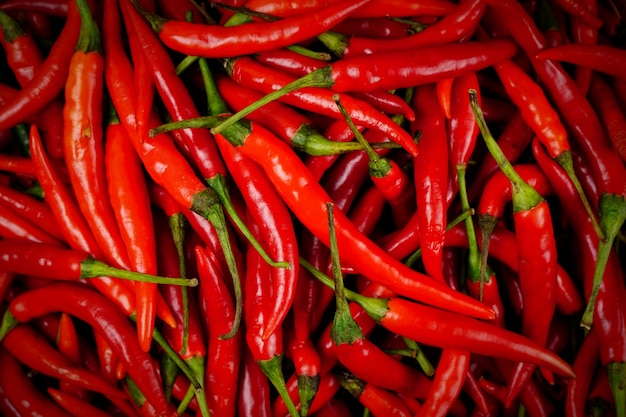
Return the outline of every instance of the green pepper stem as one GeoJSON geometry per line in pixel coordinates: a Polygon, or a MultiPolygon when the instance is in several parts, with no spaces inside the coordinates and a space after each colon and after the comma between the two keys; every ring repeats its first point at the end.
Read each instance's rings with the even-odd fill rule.
{"type": "Polygon", "coordinates": [[[543,197],[531,186],[524,181],[514,168],[500,148],[489,130],[482,111],[478,103],[476,90],[470,88],[469,92],[470,100],[470,104],[484,141],[489,151],[506,177],[508,178],[512,185],[512,199],[514,212],[518,212],[528,210],[538,205],[543,201],[543,197]]]}
{"type": "Polygon", "coordinates": [[[89,257],[81,262],[81,278],[93,278],[105,276],[115,277],[121,279],[137,281],[158,284],[164,284],[184,286],[194,287],[198,285],[198,280],[195,278],[177,278],[163,277],[127,270],[117,268],[89,257]]]}
{"type": "MultiPolygon", "coordinates": [[[[334,83],[331,74],[331,67],[327,66],[311,72],[276,90],[268,94],[234,114],[210,130],[214,134],[219,133],[264,105],[296,90],[308,87],[331,87],[334,83]]],[[[230,73],[234,64],[233,60],[226,60],[226,66],[230,73]]]]}
{"type": "Polygon", "coordinates": [[[359,339],[363,338],[363,334],[360,328],[352,317],[345,292],[336,236],[334,221],[334,205],[330,202],[326,204],[327,208],[328,223],[330,243],[331,264],[335,286],[335,292],[336,308],[330,332],[331,338],[336,345],[345,344],[353,344],[359,339]]]}
{"type": "Polygon", "coordinates": [[[405,343],[412,353],[411,357],[414,357],[425,375],[430,376],[434,375],[435,371],[435,368],[428,359],[423,351],[417,342],[408,338],[402,337],[405,343]]]}
{"type": "Polygon", "coordinates": [[[319,387],[320,379],[321,379],[319,375],[314,376],[302,375],[298,375],[297,378],[298,391],[300,400],[300,416],[303,417],[307,416],[309,412],[311,404],[313,401],[318,391],[319,387]]]}
{"type": "Polygon", "coordinates": [[[97,52],[101,52],[101,42],[99,29],[94,20],[89,6],[86,0],[75,0],[81,19],[79,39],[77,40],[76,50],[84,53],[97,52]]]}
{"type": "Polygon", "coordinates": [[[616,417],[626,417],[626,363],[622,362],[612,362],[607,365],[607,369],[609,382],[614,399],[616,417]]]}
{"type": "Polygon", "coordinates": [[[592,326],[596,300],[602,283],[607,263],[611,253],[614,241],[620,229],[626,218],[626,200],[623,196],[614,194],[603,194],[600,199],[599,205],[600,209],[600,225],[606,237],[604,240],[599,240],[596,263],[594,269],[592,288],[590,294],[587,304],[580,323],[582,327],[588,331],[592,326]]]}
{"type": "Polygon", "coordinates": [[[299,413],[288,392],[282,370],[282,355],[276,355],[270,359],[257,361],[262,370],[275,388],[280,396],[283,400],[288,410],[291,417],[300,417],[299,413]]]}
{"type": "Polygon", "coordinates": [[[0,343],[12,328],[18,325],[17,319],[12,315],[8,309],[7,309],[4,314],[1,321],[0,326],[0,343]]]}

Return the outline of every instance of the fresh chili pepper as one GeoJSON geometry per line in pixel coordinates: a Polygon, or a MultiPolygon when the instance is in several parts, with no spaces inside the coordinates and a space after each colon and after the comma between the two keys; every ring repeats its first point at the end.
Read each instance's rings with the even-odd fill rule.
{"type": "Polygon", "coordinates": [[[69,2],[67,17],[64,28],[47,57],[35,76],[30,81],[9,104],[5,105],[0,119],[0,130],[12,127],[26,118],[35,114],[56,97],[62,90],[69,72],[69,63],[80,32],[80,17],[74,2],[69,2]]]}
{"type": "Polygon", "coordinates": [[[0,204],[0,235],[4,238],[41,243],[57,246],[62,246],[63,242],[46,232],[41,228],[4,204],[0,204]]]}
{"type": "Polygon", "coordinates": [[[61,311],[72,315],[88,323],[114,347],[129,374],[138,385],[143,393],[160,413],[167,416],[173,415],[170,411],[170,406],[166,401],[156,372],[148,354],[142,350],[134,334],[134,330],[123,313],[116,309],[113,304],[95,292],[86,287],[68,283],[59,283],[36,289],[30,290],[15,298],[10,305],[10,312],[19,322],[25,322],[40,315],[55,311],[61,311]]]}
{"type": "Polygon", "coordinates": [[[4,2],[0,6],[0,8],[6,12],[21,12],[30,11],[47,14],[53,16],[63,17],[67,16],[68,10],[68,2],[61,0],[9,0],[4,2]]]}
{"type": "Polygon", "coordinates": [[[613,89],[602,77],[596,75],[592,77],[589,93],[589,100],[593,105],[607,130],[607,133],[615,149],[623,160],[626,161],[626,117],[621,109],[620,104],[613,89]]]}
{"type": "Polygon", "coordinates": [[[80,399],[72,395],[51,387],[47,389],[48,394],[56,401],[56,403],[73,416],[88,415],[95,417],[106,417],[110,415],[102,411],[88,402],[80,399]]]}
{"type": "Polygon", "coordinates": [[[48,342],[45,337],[26,324],[19,324],[11,329],[2,340],[3,347],[20,362],[32,369],[54,378],[73,383],[85,389],[101,393],[109,397],[125,398],[124,393],[97,375],[92,374],[72,363],[48,342]]]}
{"type": "Polygon", "coordinates": [[[346,401],[338,397],[332,397],[328,402],[324,403],[320,409],[316,412],[315,417],[347,417],[352,416],[352,412],[349,406],[346,401]]]}
{"type": "MultiPolygon", "coordinates": [[[[46,202],[57,219],[57,224],[61,226],[67,242],[71,248],[88,253],[96,259],[103,259],[103,254],[69,189],[61,183],[56,172],[52,166],[45,153],[36,127],[32,125],[30,135],[30,147],[33,163],[36,167],[38,180],[44,191],[46,202]]],[[[115,302],[117,306],[129,316],[133,314],[135,310],[134,297],[129,288],[108,277],[98,277],[90,282],[102,293],[115,302]]]]}
{"type": "MultiPolygon", "coordinates": [[[[555,303],[557,268],[557,251],[549,206],[545,199],[533,188],[521,178],[499,149],[485,122],[475,96],[475,91],[470,90],[470,101],[483,137],[489,150],[497,161],[502,171],[512,183],[512,191],[513,213],[516,235],[518,241],[519,271],[520,282],[524,300],[524,309],[522,313],[522,333],[539,344],[545,344],[555,308],[555,303]]],[[[509,405],[522,388],[534,368],[528,364],[519,364],[509,384],[509,391],[505,405],[509,405]]]]}
{"type": "Polygon", "coordinates": [[[206,25],[177,21],[166,21],[155,16],[144,14],[158,34],[163,43],[172,49],[187,55],[193,55],[211,58],[221,58],[252,54],[260,51],[285,47],[312,38],[329,29],[335,24],[347,17],[370,0],[360,0],[343,2],[303,15],[295,16],[272,22],[254,23],[255,29],[241,25],[233,26],[206,25]]]}
{"type": "Polygon", "coordinates": [[[0,242],[0,251],[2,255],[0,262],[4,271],[28,274],[60,280],[77,280],[83,278],[88,278],[104,276],[113,276],[118,278],[134,280],[143,280],[154,283],[175,284],[190,286],[197,286],[197,280],[175,279],[155,276],[128,270],[119,269],[97,260],[79,250],[66,249],[50,244],[5,239],[0,242]]]}
{"type": "MultiPolygon", "coordinates": [[[[354,207],[349,211],[348,216],[360,232],[367,236],[371,236],[382,217],[386,202],[383,194],[374,186],[373,186],[366,189],[357,201],[355,201],[354,207]]],[[[413,195],[410,201],[414,201],[413,195]]]]}
{"type": "MultiPolygon", "coordinates": [[[[388,330],[418,342],[442,348],[461,348],[480,354],[508,359],[515,361],[532,363],[549,369],[561,375],[574,377],[569,364],[546,348],[519,334],[473,318],[456,313],[442,310],[413,302],[402,298],[394,297],[387,299],[379,299],[364,297],[354,292],[346,290],[346,295],[349,299],[358,303],[379,323],[388,330]],[[432,323],[437,323],[437,326],[431,326],[432,323]]],[[[301,265],[308,269],[327,285],[332,287],[332,281],[327,277],[312,269],[301,258],[301,265]]]]}
{"type": "Polygon", "coordinates": [[[586,3],[582,0],[556,0],[555,3],[562,9],[569,14],[582,20],[588,25],[596,29],[600,28],[603,24],[602,20],[596,15],[588,8],[586,3]]]}
{"type": "Polygon", "coordinates": [[[424,265],[427,274],[438,280],[443,281],[442,268],[442,251],[447,219],[447,208],[446,203],[448,180],[448,146],[446,136],[445,117],[440,107],[431,105],[437,101],[435,86],[433,84],[418,87],[415,91],[411,102],[416,113],[416,119],[411,125],[411,129],[415,135],[419,129],[421,136],[419,143],[420,153],[415,160],[414,167],[414,178],[416,201],[418,209],[420,243],[424,265]]]}
{"type": "MultiPolygon", "coordinates": [[[[104,160],[106,167],[106,174],[109,198],[129,258],[131,268],[136,271],[156,275],[157,269],[156,240],[155,240],[150,201],[143,168],[135,150],[124,128],[118,121],[115,115],[114,120],[110,121],[106,129],[106,146],[104,160]]],[[[136,319],[138,335],[141,346],[147,352],[150,348],[156,315],[156,285],[137,282],[135,286],[136,302],[136,319]]]]}
{"type": "Polygon", "coordinates": [[[387,391],[369,383],[367,383],[348,373],[342,373],[339,379],[342,386],[356,398],[365,408],[369,410],[377,416],[386,417],[396,416],[401,417],[409,417],[411,413],[400,398],[391,391],[387,391]]]}
{"type": "Polygon", "coordinates": [[[3,347],[0,351],[0,386],[0,408],[5,415],[10,416],[31,416],[44,415],[54,417],[67,417],[71,416],[39,390],[33,381],[28,377],[18,361],[9,353],[3,347]]]}
{"type": "Polygon", "coordinates": [[[252,356],[248,348],[244,346],[242,349],[242,361],[240,365],[240,373],[237,391],[237,405],[238,415],[255,415],[259,417],[268,417],[272,416],[270,393],[270,386],[268,381],[261,369],[252,356]]]}
{"type": "Polygon", "coordinates": [[[242,352],[242,343],[243,335],[239,333],[230,339],[222,340],[221,335],[226,334],[232,326],[235,316],[235,307],[230,293],[223,280],[223,273],[218,273],[215,263],[211,261],[203,248],[196,248],[196,258],[201,281],[201,307],[206,324],[208,337],[207,363],[204,384],[206,392],[208,407],[211,415],[232,416],[236,415],[238,378],[242,352]]]}
{"type": "Polygon", "coordinates": [[[486,9],[486,3],[482,0],[466,0],[458,4],[439,21],[416,34],[399,39],[372,39],[368,37],[353,37],[345,41],[347,44],[334,49],[336,54],[347,57],[395,50],[406,51],[425,46],[451,44],[470,36],[478,24],[486,9]]]}
{"type": "Polygon", "coordinates": [[[297,340],[296,335],[295,327],[290,321],[286,321],[283,325],[284,343],[286,356],[294,363],[294,371],[297,381],[301,415],[307,415],[311,404],[315,397],[319,386],[321,365],[319,355],[315,348],[314,344],[310,337],[297,340]]]}
{"type": "MultiPolygon", "coordinates": [[[[241,57],[227,62],[227,70],[234,80],[245,86],[267,94],[262,101],[257,101],[254,106],[250,106],[236,114],[235,118],[231,120],[230,124],[271,99],[270,93],[289,85],[293,86],[299,84],[308,77],[316,78],[318,73],[312,73],[300,79],[262,64],[248,57],[241,57]],[[262,78],[257,76],[263,74],[262,78]]],[[[417,150],[412,138],[396,124],[387,117],[366,103],[362,101],[343,94],[341,100],[353,120],[359,125],[377,130],[387,135],[395,142],[399,144],[411,153],[416,154],[417,150]]],[[[325,88],[312,87],[294,91],[279,98],[280,100],[288,104],[335,118],[344,118],[337,108],[333,99],[334,92],[325,88]]],[[[282,93],[278,90],[275,94],[282,93]]]]}
{"type": "MultiPolygon", "coordinates": [[[[341,387],[338,379],[332,372],[328,372],[321,375],[320,382],[317,394],[310,406],[309,413],[314,415],[319,409],[324,404],[336,395],[341,387]]],[[[288,411],[282,398],[276,398],[272,407],[273,415],[285,417],[289,415],[288,411]]],[[[287,387],[290,396],[295,403],[298,395],[297,378],[291,378],[287,383],[287,387]]]]}
{"type": "MultiPolygon", "coordinates": [[[[56,345],[59,352],[69,360],[74,366],[83,364],[83,361],[79,337],[73,322],[69,315],[62,313],[60,317],[56,341],[56,345]]],[[[86,401],[88,395],[86,390],[71,383],[66,381],[61,381],[59,387],[63,392],[72,395],[86,401]]]]}

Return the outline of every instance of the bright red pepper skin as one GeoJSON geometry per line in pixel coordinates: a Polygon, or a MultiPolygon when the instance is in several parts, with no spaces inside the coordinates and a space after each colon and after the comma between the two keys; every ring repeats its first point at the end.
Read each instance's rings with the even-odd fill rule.
{"type": "Polygon", "coordinates": [[[48,394],[55,400],[58,405],[74,416],[79,415],[89,415],[93,417],[106,417],[110,415],[102,411],[88,402],[82,400],[62,391],[50,387],[47,390],[48,394]]]}
{"type": "Polygon", "coordinates": [[[256,415],[259,417],[271,417],[272,415],[269,382],[247,348],[243,347],[242,359],[239,382],[237,391],[238,395],[237,407],[238,415],[256,415]]]}
{"type": "Polygon", "coordinates": [[[9,306],[11,313],[19,322],[25,322],[42,315],[53,312],[65,312],[88,323],[114,347],[130,376],[141,389],[148,400],[165,416],[175,416],[166,400],[157,374],[151,359],[147,353],[142,350],[135,336],[135,331],[125,315],[110,302],[91,289],[80,285],[65,283],[59,283],[27,291],[14,299],[9,306]]]}
{"type": "MultiPolygon", "coordinates": [[[[335,218],[337,224],[338,242],[341,256],[346,265],[352,266],[371,279],[379,281],[398,293],[446,308],[456,309],[457,307],[467,313],[490,318],[493,313],[478,302],[449,289],[444,285],[435,284],[431,278],[412,270],[389,256],[360,233],[341,212],[337,212],[335,218]],[[365,254],[370,259],[364,263],[365,254]],[[368,251],[362,251],[366,246],[368,251]]],[[[258,125],[252,125],[252,130],[237,147],[253,160],[262,165],[264,170],[285,202],[309,230],[324,242],[329,243],[329,233],[321,218],[327,212],[326,203],[331,199],[306,169],[288,146],[258,125]],[[299,173],[296,178],[293,173],[299,173]]]]}
{"type": "Polygon", "coordinates": [[[252,54],[260,51],[279,48],[303,41],[316,36],[347,17],[370,0],[361,0],[357,1],[346,1],[326,7],[305,15],[295,16],[273,22],[255,23],[255,29],[241,25],[225,27],[216,25],[192,24],[186,22],[174,21],[162,22],[157,31],[162,42],[170,48],[182,53],[210,58],[221,58],[252,54]]]}
{"type": "Polygon", "coordinates": [[[18,212],[3,204],[0,204],[0,235],[4,238],[43,243],[51,245],[62,246],[62,242],[45,231],[24,217],[18,212]]]}

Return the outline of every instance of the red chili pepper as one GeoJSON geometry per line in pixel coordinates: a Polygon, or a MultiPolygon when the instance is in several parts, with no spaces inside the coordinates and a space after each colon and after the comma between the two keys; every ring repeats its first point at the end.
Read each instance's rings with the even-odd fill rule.
{"type": "Polygon", "coordinates": [[[68,10],[68,2],[61,0],[10,0],[3,2],[0,6],[0,8],[6,12],[23,12],[30,11],[54,16],[63,17],[67,16],[68,10]]]}
{"type": "MultiPolygon", "coordinates": [[[[266,130],[253,123],[251,126],[242,125],[238,132],[228,138],[241,152],[260,164],[285,202],[310,231],[327,244],[329,240],[327,228],[323,226],[327,203],[330,199],[325,191],[306,169],[290,148],[266,130]]],[[[412,270],[388,255],[359,232],[354,227],[342,213],[338,212],[335,219],[337,225],[340,253],[346,265],[353,266],[360,273],[375,281],[382,283],[398,293],[427,303],[456,311],[462,311],[466,314],[488,318],[492,317],[492,312],[479,303],[434,282],[431,278],[412,270]]]]}
{"type": "Polygon", "coordinates": [[[155,16],[144,14],[158,34],[162,42],[170,48],[181,53],[188,55],[202,56],[208,58],[221,58],[252,54],[264,50],[274,49],[292,45],[316,36],[329,29],[335,24],[347,17],[370,0],[360,0],[356,1],[346,1],[305,14],[272,22],[254,23],[255,29],[244,25],[228,26],[197,24],[178,21],[166,21],[155,16]]]}
{"type": "MultiPolygon", "coordinates": [[[[156,275],[157,269],[156,240],[155,240],[150,201],[143,168],[135,150],[124,128],[117,120],[113,120],[108,125],[105,132],[106,142],[104,162],[106,166],[106,175],[110,202],[128,255],[130,259],[130,267],[136,271],[156,275]]],[[[134,284],[136,299],[136,319],[138,335],[141,346],[147,352],[150,348],[156,315],[156,285],[138,282],[134,284]]]]}
{"type": "Polygon", "coordinates": [[[242,336],[241,332],[229,339],[224,340],[221,335],[227,334],[232,327],[235,316],[235,307],[230,293],[223,280],[223,274],[218,272],[215,263],[211,261],[204,249],[197,247],[195,251],[200,277],[202,284],[200,288],[201,294],[200,306],[205,320],[208,339],[207,363],[204,384],[206,391],[208,409],[212,415],[231,416],[236,415],[238,381],[242,350],[242,336]]]}
{"type": "Polygon", "coordinates": [[[126,398],[124,393],[100,377],[85,370],[72,362],[50,344],[43,336],[27,325],[19,324],[11,329],[2,340],[3,347],[20,362],[42,374],[74,384],[85,389],[103,394],[109,397],[126,398]]]}
{"type": "MultiPolygon", "coordinates": [[[[338,379],[332,372],[327,372],[321,376],[317,394],[313,401],[309,410],[309,414],[314,414],[327,402],[336,395],[341,387],[338,379]]],[[[287,417],[289,413],[282,398],[277,398],[272,406],[273,416],[287,417]]],[[[290,396],[295,402],[298,395],[297,388],[298,390],[296,378],[292,378],[287,382],[287,387],[290,396]]]]}
{"type": "Polygon", "coordinates": [[[57,311],[65,312],[78,318],[88,323],[114,347],[129,374],[138,385],[142,392],[160,413],[167,416],[176,415],[171,412],[171,408],[165,399],[159,380],[149,355],[142,350],[134,334],[135,332],[125,315],[118,310],[107,300],[88,288],[68,283],[59,283],[27,291],[14,299],[10,305],[10,312],[18,321],[23,322],[50,312],[57,311]]]}
{"type": "Polygon", "coordinates": [[[387,40],[383,39],[378,40],[374,39],[354,37],[350,39],[348,45],[343,52],[344,57],[377,53],[385,51],[400,50],[408,50],[425,46],[451,44],[463,39],[469,38],[478,24],[486,9],[486,3],[482,0],[464,0],[438,22],[415,34],[402,39],[387,40]]]}
{"type": "Polygon", "coordinates": [[[69,417],[71,416],[39,390],[35,384],[26,374],[16,359],[4,349],[0,348],[0,411],[8,417],[32,417],[45,415],[52,417],[69,417]]]}
{"type": "MultiPolygon", "coordinates": [[[[62,313],[59,322],[56,343],[59,352],[69,360],[74,366],[83,364],[83,356],[80,345],[81,342],[76,331],[76,328],[69,315],[62,313]]],[[[61,381],[59,387],[63,392],[79,398],[83,400],[87,400],[87,394],[86,390],[71,383],[66,381],[61,381]]]]}
{"type": "Polygon", "coordinates": [[[602,77],[596,75],[592,77],[589,92],[589,100],[595,108],[605,127],[610,140],[623,161],[626,161],[626,117],[620,106],[620,104],[613,89],[602,77]]]}
{"type": "Polygon", "coordinates": [[[69,413],[75,416],[80,415],[87,415],[95,417],[107,417],[109,415],[93,405],[72,395],[51,387],[47,389],[48,394],[56,401],[56,403],[69,413]]]}
{"type": "Polygon", "coordinates": [[[237,391],[238,391],[238,401],[237,405],[238,415],[242,416],[247,415],[254,415],[260,417],[272,417],[270,393],[270,386],[268,380],[255,360],[247,347],[243,347],[241,366],[240,375],[237,391]]]}
{"type": "Polygon", "coordinates": [[[60,240],[64,239],[63,233],[57,224],[55,218],[47,204],[42,202],[27,194],[16,190],[8,186],[0,185],[0,201],[5,205],[18,212],[23,217],[29,219],[32,223],[45,225],[46,232],[60,240]]]}
{"type": "MultiPolygon", "coordinates": [[[[293,82],[300,83],[302,79],[298,79],[288,74],[264,65],[248,57],[242,57],[228,62],[228,72],[235,81],[247,87],[252,88],[267,94],[279,89],[293,82]]],[[[357,124],[377,130],[386,135],[406,149],[412,154],[416,154],[417,150],[414,141],[409,135],[390,119],[366,103],[362,101],[343,94],[340,98],[351,117],[357,124]]],[[[310,87],[295,91],[281,97],[279,100],[291,105],[335,118],[343,118],[333,99],[333,91],[325,88],[315,87],[310,87]]]]}
{"type": "Polygon", "coordinates": [[[588,8],[586,3],[582,0],[556,0],[555,3],[562,9],[569,14],[573,16],[583,20],[586,24],[596,29],[600,28],[603,24],[602,20],[596,15],[588,8]]]}
{"type": "Polygon", "coordinates": [[[447,208],[446,203],[448,180],[448,149],[445,117],[440,107],[431,105],[437,101],[435,86],[431,84],[417,88],[413,94],[412,105],[416,112],[416,119],[410,126],[415,135],[419,129],[421,137],[419,141],[420,153],[414,161],[414,178],[416,201],[418,209],[420,244],[422,251],[422,257],[427,274],[443,282],[442,267],[442,256],[443,242],[447,220],[447,208]]]}
{"type": "Polygon", "coordinates": [[[10,104],[5,105],[0,116],[0,130],[10,128],[21,122],[26,118],[35,114],[43,108],[57,96],[63,88],[69,73],[69,65],[80,31],[80,20],[78,9],[74,6],[75,2],[70,2],[68,6],[68,16],[63,29],[45,61],[40,68],[34,78],[30,80],[27,87],[23,88],[10,104]]]}
{"type": "Polygon", "coordinates": [[[371,411],[374,415],[382,417],[408,417],[412,415],[402,400],[394,393],[380,388],[370,383],[367,383],[348,373],[340,375],[340,382],[343,388],[347,390],[367,409],[371,411]]]}
{"type": "Polygon", "coordinates": [[[34,223],[25,218],[19,213],[3,204],[0,204],[0,235],[4,238],[41,243],[57,246],[63,246],[62,242],[39,227],[34,223]]]}

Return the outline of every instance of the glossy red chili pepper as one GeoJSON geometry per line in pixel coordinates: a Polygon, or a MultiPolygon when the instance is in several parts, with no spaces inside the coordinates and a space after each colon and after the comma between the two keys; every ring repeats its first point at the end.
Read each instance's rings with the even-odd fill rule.
{"type": "Polygon", "coordinates": [[[336,397],[332,397],[328,402],[324,403],[320,409],[316,412],[315,417],[349,417],[353,415],[351,409],[344,399],[336,397]]]}
{"type": "Polygon", "coordinates": [[[385,51],[398,50],[408,50],[425,46],[451,44],[463,39],[470,37],[486,10],[486,3],[482,0],[464,0],[439,21],[416,34],[400,39],[389,40],[381,39],[372,39],[357,37],[351,38],[343,53],[344,57],[377,53],[385,51]]]}
{"type": "MultiPolygon", "coordinates": [[[[279,89],[299,79],[295,78],[291,75],[264,65],[248,57],[242,57],[228,62],[228,72],[234,80],[245,86],[267,94],[279,89]]],[[[390,119],[366,103],[362,101],[343,94],[340,98],[351,117],[357,124],[377,130],[386,135],[406,149],[412,154],[416,154],[417,150],[414,141],[409,135],[390,119]]],[[[333,98],[333,91],[325,88],[311,87],[295,91],[279,98],[284,102],[291,105],[335,118],[343,118],[336,105],[333,98]]]]}
{"type": "Polygon", "coordinates": [[[220,336],[230,332],[235,316],[235,306],[231,295],[223,279],[223,273],[218,273],[215,263],[211,261],[204,249],[198,247],[195,251],[199,274],[202,284],[200,288],[201,294],[200,307],[205,318],[208,341],[207,361],[204,385],[206,392],[208,407],[211,415],[232,416],[236,415],[238,379],[241,361],[243,336],[241,332],[229,339],[224,340],[220,336]]]}
{"type": "Polygon", "coordinates": [[[69,73],[69,65],[80,31],[80,17],[74,2],[70,2],[68,6],[68,13],[64,28],[47,57],[35,76],[30,81],[9,104],[5,105],[0,116],[0,130],[10,128],[21,122],[26,118],[35,114],[43,108],[60,93],[64,86],[69,73]]]}
{"type": "Polygon", "coordinates": [[[45,337],[28,325],[20,324],[11,329],[2,340],[3,347],[20,362],[42,374],[58,379],[75,384],[85,389],[103,394],[109,397],[125,398],[124,393],[97,375],[93,374],[74,364],[47,341],[45,337]]]}
{"type": "Polygon", "coordinates": [[[415,135],[419,129],[421,136],[419,143],[420,153],[415,160],[414,173],[414,178],[416,201],[418,209],[420,244],[425,269],[427,274],[438,280],[443,281],[442,268],[442,253],[443,243],[447,221],[447,207],[446,203],[448,180],[448,148],[445,117],[440,107],[432,105],[437,101],[435,85],[425,85],[416,89],[413,98],[412,104],[416,114],[416,119],[410,126],[415,135]]]}
{"type": "MultiPolygon", "coordinates": [[[[131,268],[136,271],[156,275],[157,271],[156,238],[155,240],[150,201],[144,171],[139,158],[124,128],[117,120],[113,120],[108,125],[105,132],[106,142],[104,162],[106,166],[106,176],[110,201],[130,262],[131,268]]],[[[150,348],[156,315],[156,285],[138,282],[134,284],[136,299],[136,319],[138,335],[141,346],[147,352],[150,348]]]]}
{"type": "MultiPolygon", "coordinates": [[[[331,200],[318,182],[313,178],[288,146],[260,126],[254,124],[243,128],[229,139],[243,153],[261,165],[285,202],[310,231],[324,242],[329,242],[329,235],[322,216],[326,215],[326,203],[331,200]],[[288,171],[290,176],[284,176],[288,171]]],[[[352,266],[368,278],[382,283],[398,293],[434,305],[477,316],[490,318],[493,313],[479,303],[432,281],[432,279],[407,267],[389,256],[359,232],[354,227],[342,213],[338,212],[335,219],[337,226],[339,248],[346,265],[352,266]],[[367,247],[367,251],[362,250],[367,247]]]]}
{"type": "MultiPolygon", "coordinates": [[[[83,251],[98,259],[103,259],[103,254],[95,239],[74,198],[69,189],[61,183],[56,172],[44,152],[36,127],[31,126],[30,147],[32,159],[37,171],[37,177],[44,191],[46,202],[58,220],[57,222],[63,229],[66,241],[71,248],[83,251]]],[[[129,316],[135,313],[135,297],[128,287],[109,277],[97,277],[91,282],[99,291],[115,302],[117,306],[129,316]]]]}
{"type": "Polygon", "coordinates": [[[63,0],[10,0],[3,2],[0,6],[0,8],[6,12],[23,12],[30,11],[40,13],[42,13],[53,16],[63,17],[67,16],[68,8],[68,3],[63,0]]]}
{"type": "Polygon", "coordinates": [[[9,207],[13,210],[18,211],[22,217],[29,219],[32,223],[45,225],[47,232],[62,241],[64,238],[63,234],[47,204],[42,202],[27,194],[16,190],[8,186],[0,185],[0,201],[5,205],[9,207]]]}
{"type": "Polygon", "coordinates": [[[72,395],[51,387],[47,389],[48,394],[56,401],[56,403],[72,415],[89,415],[95,417],[107,417],[109,415],[93,405],[72,395]]]}
{"type": "Polygon", "coordinates": [[[14,416],[18,417],[44,415],[54,417],[70,417],[70,414],[67,413],[38,389],[34,382],[28,377],[18,361],[3,348],[0,351],[0,409],[5,416],[10,417],[14,416]]]}
{"type": "Polygon", "coordinates": [[[3,204],[0,204],[0,235],[4,238],[19,240],[42,243],[57,246],[63,246],[62,242],[39,227],[34,223],[27,219],[18,212],[3,204]]]}
{"type": "Polygon", "coordinates": [[[372,384],[367,383],[348,373],[340,375],[340,382],[343,388],[352,394],[365,408],[369,410],[377,416],[384,417],[390,417],[394,416],[401,417],[407,417],[412,415],[402,400],[394,393],[380,388],[372,384]]]}
{"type": "Polygon", "coordinates": [[[569,14],[582,20],[588,25],[596,29],[600,28],[603,24],[602,20],[588,8],[586,3],[582,0],[556,0],[555,4],[569,14]]]}
{"type": "Polygon", "coordinates": [[[138,385],[145,396],[161,414],[168,416],[174,415],[166,400],[153,364],[148,354],[143,351],[134,335],[135,331],[124,314],[115,308],[113,304],[95,292],[86,287],[68,283],[60,283],[27,291],[14,299],[10,305],[10,312],[19,322],[25,322],[44,314],[56,311],[65,312],[82,320],[89,324],[114,347],[129,374],[138,385]]]}
{"type": "Polygon", "coordinates": [[[283,325],[283,330],[285,350],[285,355],[294,363],[294,374],[296,378],[298,387],[298,393],[300,404],[300,414],[307,414],[312,401],[315,397],[319,385],[321,364],[319,355],[314,345],[312,338],[308,337],[305,339],[296,340],[296,335],[293,323],[287,319],[283,325]]]}
{"type": "MultiPolygon", "coordinates": [[[[373,186],[366,189],[357,201],[355,201],[354,207],[349,211],[348,216],[352,222],[360,232],[367,236],[370,236],[382,218],[386,203],[384,196],[379,189],[373,186]]],[[[414,197],[411,194],[411,201],[414,201],[414,197]]],[[[401,224],[406,224],[406,220],[405,222],[401,224]]]]}
{"type": "Polygon", "coordinates": [[[595,108],[605,127],[610,140],[623,161],[626,161],[626,118],[615,93],[613,89],[602,77],[595,75],[591,80],[589,92],[589,100],[595,108]]]}
{"type": "Polygon", "coordinates": [[[65,92],[64,123],[64,151],[72,185],[78,200],[79,206],[107,260],[120,267],[129,269],[129,259],[107,193],[104,153],[103,120],[102,111],[104,87],[102,76],[104,62],[99,50],[100,38],[99,32],[92,19],[88,5],[84,2],[78,4],[81,20],[81,33],[77,49],[71,58],[69,75],[66,82],[65,92]]]}
{"type": "MultiPolygon", "coordinates": [[[[75,366],[84,364],[83,357],[80,345],[81,343],[75,327],[70,316],[66,314],[62,313],[59,322],[56,340],[56,345],[59,352],[75,366]]],[[[82,400],[87,400],[88,395],[85,389],[77,386],[70,382],[64,381],[60,381],[59,388],[63,392],[76,397],[82,400]]]]}
{"type": "Polygon", "coordinates": [[[170,48],[183,54],[199,56],[210,58],[221,58],[252,54],[264,50],[274,49],[292,45],[316,36],[331,28],[335,24],[347,17],[370,0],[360,0],[356,1],[346,1],[305,14],[272,22],[254,23],[255,29],[251,32],[252,28],[241,25],[229,26],[196,24],[178,21],[165,21],[152,15],[147,16],[162,42],[170,48]]]}
{"type": "Polygon", "coordinates": [[[254,359],[247,347],[243,348],[239,381],[237,390],[238,394],[237,409],[239,415],[255,415],[259,417],[271,417],[272,415],[270,394],[271,395],[269,382],[259,366],[254,359]]]}

